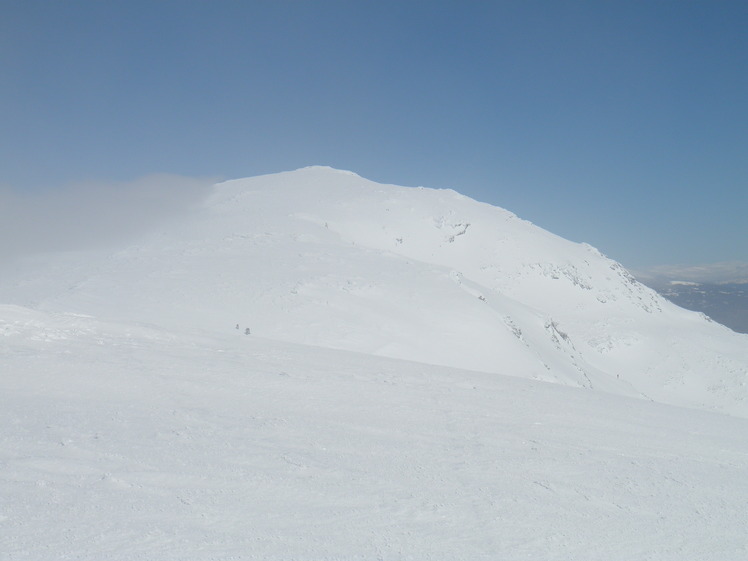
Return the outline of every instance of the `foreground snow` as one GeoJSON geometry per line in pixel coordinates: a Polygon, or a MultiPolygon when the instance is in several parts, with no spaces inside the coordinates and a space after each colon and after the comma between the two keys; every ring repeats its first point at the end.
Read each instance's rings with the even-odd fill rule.
{"type": "Polygon", "coordinates": [[[414,559],[672,560],[701,559],[734,561],[748,557],[748,420],[503,375],[467,371],[244,336],[240,331],[210,338],[126,323],[107,323],[81,316],[41,313],[14,306],[0,306],[0,498],[0,550],[6,560],[261,559],[414,559]]]}

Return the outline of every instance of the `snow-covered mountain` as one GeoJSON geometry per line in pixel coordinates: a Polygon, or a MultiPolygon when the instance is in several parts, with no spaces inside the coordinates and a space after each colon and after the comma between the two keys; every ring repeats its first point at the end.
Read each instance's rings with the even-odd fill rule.
{"type": "Polygon", "coordinates": [[[198,206],[119,250],[37,256],[0,277],[0,558],[14,561],[105,560],[459,560],[532,559],[629,561],[633,559],[734,561],[748,554],[748,423],[745,396],[748,338],[671,304],[632,279],[622,267],[586,245],[568,242],[502,210],[447,191],[379,185],[347,172],[318,167],[218,184],[198,206]]]}
{"type": "Polygon", "coordinates": [[[253,336],[466,369],[505,374],[649,398],[659,401],[748,415],[748,337],[734,333],[698,314],[680,309],[637,282],[623,268],[588,245],[569,242],[499,208],[474,201],[453,191],[376,184],[353,173],[313,166],[291,172],[219,183],[203,204],[132,245],[76,267],[58,265],[55,272],[33,273],[51,282],[22,279],[4,290],[15,302],[48,311],[86,314],[108,320],[148,323],[157,326],[215,334],[250,330],[253,336]]]}

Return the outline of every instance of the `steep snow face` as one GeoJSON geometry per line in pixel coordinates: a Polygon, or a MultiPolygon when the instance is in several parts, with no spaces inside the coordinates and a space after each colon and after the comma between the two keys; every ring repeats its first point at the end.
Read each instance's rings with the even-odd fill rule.
{"type": "Polygon", "coordinates": [[[454,367],[519,376],[747,415],[748,339],[695,314],[676,307],[634,280],[623,268],[588,245],[572,243],[520,219],[506,210],[477,202],[452,191],[376,184],[349,172],[317,167],[218,184],[201,208],[123,250],[65,273],[66,282],[54,293],[32,295],[41,308],[213,333],[249,330],[255,336],[454,367]]]}

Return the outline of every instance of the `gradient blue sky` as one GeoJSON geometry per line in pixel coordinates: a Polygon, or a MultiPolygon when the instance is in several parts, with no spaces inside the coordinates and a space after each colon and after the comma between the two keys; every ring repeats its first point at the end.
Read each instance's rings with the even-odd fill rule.
{"type": "Polygon", "coordinates": [[[748,260],[748,1],[518,1],[504,2],[326,1],[304,2],[0,0],[0,185],[21,193],[59,190],[79,181],[124,182],[155,172],[235,178],[322,164],[351,170],[379,182],[454,188],[474,198],[497,205],[569,239],[588,242],[630,267],[748,260]]]}

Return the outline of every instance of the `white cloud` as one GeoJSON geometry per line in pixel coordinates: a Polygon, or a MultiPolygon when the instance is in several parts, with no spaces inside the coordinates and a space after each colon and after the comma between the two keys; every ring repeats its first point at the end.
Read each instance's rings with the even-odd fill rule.
{"type": "Polygon", "coordinates": [[[186,210],[207,195],[209,186],[216,182],[216,178],[194,178],[168,174],[156,174],[143,177],[131,182],[109,183],[79,183],[60,189],[28,194],[0,187],[0,263],[34,253],[96,249],[129,239],[153,227],[162,220],[186,210]]]}

